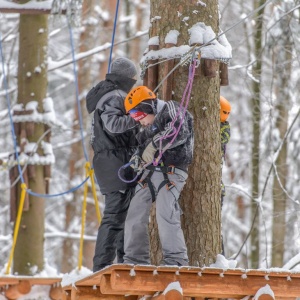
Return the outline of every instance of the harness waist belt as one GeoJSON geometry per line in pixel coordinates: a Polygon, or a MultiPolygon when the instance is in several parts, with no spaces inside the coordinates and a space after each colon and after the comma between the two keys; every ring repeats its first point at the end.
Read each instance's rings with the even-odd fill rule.
{"type": "Polygon", "coordinates": [[[177,168],[173,166],[155,166],[151,165],[145,168],[151,171],[156,171],[169,174],[176,174],[181,176],[185,179],[187,179],[188,175],[187,172],[186,172],[179,168],[177,168]]]}

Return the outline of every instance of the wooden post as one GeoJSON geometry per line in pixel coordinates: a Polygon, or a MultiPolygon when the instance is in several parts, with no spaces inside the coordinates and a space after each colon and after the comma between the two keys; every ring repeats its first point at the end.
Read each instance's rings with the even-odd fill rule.
{"type": "MultiPolygon", "coordinates": [[[[172,99],[173,85],[174,72],[172,72],[165,80],[163,84],[163,88],[162,97],[164,100],[170,100],[172,99]]],[[[168,75],[168,74],[174,67],[175,59],[171,59],[171,60],[166,61],[164,65],[164,74],[163,72],[164,78],[168,75]]],[[[175,46],[175,44],[169,43],[165,44],[166,48],[170,48],[175,46]]]]}
{"type": "Polygon", "coordinates": [[[221,61],[219,66],[220,78],[220,84],[221,86],[225,86],[229,85],[228,72],[228,65],[222,62],[221,61]]]}
{"type": "Polygon", "coordinates": [[[24,294],[28,294],[31,290],[31,285],[29,281],[30,280],[20,280],[19,284],[17,286],[19,293],[24,294]]]}
{"type": "Polygon", "coordinates": [[[10,286],[9,286],[7,290],[5,290],[4,294],[7,299],[12,300],[18,299],[18,298],[22,296],[22,295],[18,290],[17,285],[12,285],[10,286]]]}
{"type": "MultiPolygon", "coordinates": [[[[158,83],[158,66],[156,63],[158,62],[158,59],[153,59],[155,60],[150,60],[148,61],[148,65],[155,64],[154,66],[148,68],[148,78],[147,82],[148,86],[149,89],[154,90],[156,87],[158,83]]],[[[159,48],[159,46],[157,45],[150,45],[149,48],[151,50],[158,50],[159,48]]]]}
{"type": "Polygon", "coordinates": [[[62,288],[60,285],[54,285],[52,286],[51,286],[50,290],[49,295],[52,300],[61,300],[63,298],[62,293],[63,295],[62,288]]]}
{"type": "Polygon", "coordinates": [[[217,62],[216,60],[208,59],[203,59],[204,67],[204,76],[207,77],[212,78],[216,77],[217,73],[217,62]]]}
{"type": "Polygon", "coordinates": [[[148,69],[146,69],[145,72],[143,79],[143,85],[148,87],[148,69]]]}
{"type": "MultiPolygon", "coordinates": [[[[26,135],[27,137],[31,137],[34,133],[34,130],[35,126],[33,121],[29,121],[31,122],[26,122],[25,125],[26,135]]],[[[24,110],[23,113],[23,115],[29,115],[33,113],[33,110],[24,110]]]]}

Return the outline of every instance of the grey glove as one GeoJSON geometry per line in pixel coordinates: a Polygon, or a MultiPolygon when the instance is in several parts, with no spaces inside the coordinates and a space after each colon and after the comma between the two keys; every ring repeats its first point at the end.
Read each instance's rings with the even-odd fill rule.
{"type": "Polygon", "coordinates": [[[155,153],[156,153],[157,149],[153,144],[154,143],[150,142],[145,149],[142,155],[142,159],[147,163],[151,163],[153,161],[155,153]]]}
{"type": "Polygon", "coordinates": [[[132,167],[135,172],[136,172],[140,171],[141,167],[141,162],[142,160],[140,156],[136,154],[135,154],[131,157],[130,162],[132,162],[132,164],[130,165],[131,169],[132,167]]]}

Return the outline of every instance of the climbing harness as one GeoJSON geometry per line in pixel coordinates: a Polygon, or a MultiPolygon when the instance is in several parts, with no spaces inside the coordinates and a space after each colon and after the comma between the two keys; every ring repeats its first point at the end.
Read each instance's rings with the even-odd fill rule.
{"type": "Polygon", "coordinates": [[[151,165],[150,165],[145,169],[150,171],[149,172],[146,177],[138,182],[138,186],[136,190],[136,192],[149,186],[150,194],[151,192],[152,202],[156,201],[156,197],[160,190],[165,186],[168,191],[172,190],[176,186],[174,182],[170,181],[168,175],[175,174],[182,176],[185,180],[188,177],[187,173],[183,170],[174,166],[163,166],[162,164],[157,166],[151,165]],[[164,179],[160,184],[158,187],[157,192],[155,189],[151,180],[152,175],[153,177],[154,172],[161,172],[163,175],[164,179]]]}
{"type": "MultiPolygon", "coordinates": [[[[199,57],[196,57],[196,53],[195,48],[192,54],[192,63],[190,64],[188,81],[181,100],[180,105],[175,116],[171,123],[172,131],[169,135],[164,136],[159,139],[159,153],[158,157],[154,159],[154,161],[148,164],[144,165],[134,178],[132,180],[128,180],[124,179],[121,175],[121,171],[125,169],[135,162],[130,162],[121,167],[118,171],[118,176],[123,182],[128,183],[134,182],[145,169],[148,169],[152,163],[155,168],[160,163],[163,154],[173,143],[179,132],[184,121],[184,118],[186,113],[190,98],[193,82],[195,73],[195,69],[199,66],[199,57]],[[171,137],[173,136],[172,140],[163,148],[162,145],[162,141],[167,138],[171,137]],[[174,124],[180,116],[180,122],[177,129],[174,124]]],[[[148,183],[148,176],[146,181],[143,180],[142,186],[148,183]]],[[[155,200],[154,194],[151,187],[149,186],[152,196],[155,200]]],[[[169,172],[165,170],[164,174],[169,172]]],[[[166,177],[164,181],[167,181],[166,177]]],[[[151,177],[153,173],[149,176],[151,177]]]]}

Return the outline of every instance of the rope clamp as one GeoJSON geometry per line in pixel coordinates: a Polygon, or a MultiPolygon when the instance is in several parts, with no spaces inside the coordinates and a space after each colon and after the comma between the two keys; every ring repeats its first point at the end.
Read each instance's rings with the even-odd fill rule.
{"type": "Polygon", "coordinates": [[[192,64],[195,59],[196,61],[195,69],[196,68],[198,68],[200,64],[201,56],[201,52],[199,51],[195,48],[192,55],[192,64]]]}
{"type": "Polygon", "coordinates": [[[172,175],[173,174],[175,173],[175,166],[171,165],[168,167],[168,172],[167,173],[172,175]]]}
{"type": "Polygon", "coordinates": [[[175,187],[175,183],[173,181],[169,181],[166,185],[166,189],[169,191],[170,190],[174,187],[175,187]]]}
{"type": "Polygon", "coordinates": [[[139,180],[141,181],[138,181],[138,183],[142,189],[146,188],[148,185],[145,181],[143,184],[143,180],[139,180]]]}

